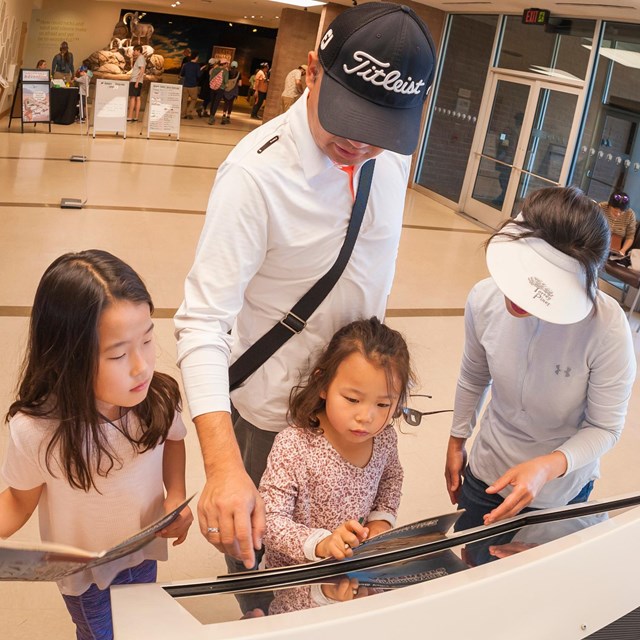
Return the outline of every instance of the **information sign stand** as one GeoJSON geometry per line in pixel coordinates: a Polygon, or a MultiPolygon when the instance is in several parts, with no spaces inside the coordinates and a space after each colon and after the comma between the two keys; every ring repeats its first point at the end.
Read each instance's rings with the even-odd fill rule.
{"type": "Polygon", "coordinates": [[[21,69],[13,99],[9,117],[8,129],[13,119],[19,116],[14,113],[16,101],[20,100],[20,108],[21,132],[24,132],[24,122],[31,124],[46,123],[51,132],[50,97],[50,71],[46,69],[21,69]]]}
{"type": "Polygon", "coordinates": [[[181,105],[182,95],[182,86],[178,84],[169,84],[152,82],[150,86],[149,97],[146,111],[147,117],[147,140],[152,133],[163,134],[170,136],[174,134],[179,141],[181,105]]]}
{"type": "Polygon", "coordinates": [[[93,125],[93,139],[97,132],[122,132],[126,139],[127,125],[128,89],[129,81],[98,79],[96,85],[95,103],[93,125]]]}

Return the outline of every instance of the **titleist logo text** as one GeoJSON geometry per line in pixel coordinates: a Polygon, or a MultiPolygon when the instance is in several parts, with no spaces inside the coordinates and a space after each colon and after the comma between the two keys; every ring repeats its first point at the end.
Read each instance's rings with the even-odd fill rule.
{"type": "Polygon", "coordinates": [[[353,55],[354,59],[358,64],[350,68],[344,63],[343,68],[344,72],[348,74],[355,74],[359,76],[364,80],[376,86],[381,86],[388,91],[410,95],[419,95],[426,82],[422,80],[414,81],[410,76],[406,80],[401,77],[400,71],[396,70],[389,72],[385,70],[389,68],[390,63],[380,61],[363,51],[356,51],[353,55]]]}

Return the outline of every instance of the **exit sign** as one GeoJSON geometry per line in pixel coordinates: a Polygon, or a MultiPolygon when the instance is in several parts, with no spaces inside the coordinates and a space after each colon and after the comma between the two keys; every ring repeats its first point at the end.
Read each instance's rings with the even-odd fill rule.
{"type": "Polygon", "coordinates": [[[523,11],[522,22],[525,24],[531,24],[542,25],[547,24],[549,19],[550,13],[548,10],[531,8],[532,9],[526,9],[523,11]]]}

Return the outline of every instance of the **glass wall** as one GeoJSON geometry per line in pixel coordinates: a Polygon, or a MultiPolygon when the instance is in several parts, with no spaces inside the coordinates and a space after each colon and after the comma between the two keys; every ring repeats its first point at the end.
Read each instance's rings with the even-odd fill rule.
{"type": "MultiPolygon", "coordinates": [[[[500,27],[499,47],[495,68],[532,74],[551,80],[574,80],[577,84],[586,80],[596,20],[551,18],[548,25],[523,25],[520,16],[470,15],[450,15],[438,85],[435,90],[431,118],[416,181],[420,185],[455,202],[459,202],[467,169],[488,73],[492,65],[493,46],[500,27]]],[[[537,138],[536,147],[528,150],[527,166],[518,168],[535,173],[543,168],[540,163],[548,163],[550,181],[557,180],[557,167],[561,165],[561,148],[566,148],[577,101],[555,96],[549,101],[550,92],[538,111],[534,134],[537,138]],[[557,122],[563,123],[562,132],[555,131],[557,122]]],[[[509,164],[496,157],[496,163],[491,159],[484,161],[473,181],[475,191],[482,189],[481,200],[488,205],[499,209],[502,205],[510,171],[509,164]]],[[[497,153],[509,143],[511,154],[515,148],[515,141],[493,138],[513,128],[516,115],[522,116],[527,100],[521,104],[506,102],[507,108],[494,111],[485,142],[497,153]]],[[[522,187],[518,192],[521,196],[531,189],[525,177],[522,187]]],[[[485,147],[484,154],[494,157],[485,147]]]]}
{"type": "Polygon", "coordinates": [[[422,164],[418,172],[417,183],[455,202],[459,200],[476,126],[498,22],[498,17],[490,15],[452,15],[449,19],[449,26],[439,84],[433,99],[434,106],[427,140],[422,152],[422,164]]]}
{"type": "Polygon", "coordinates": [[[572,182],[596,200],[606,200],[614,188],[625,190],[631,196],[631,206],[637,210],[640,206],[640,137],[638,133],[640,125],[640,25],[617,23],[606,23],[597,61],[597,68],[582,135],[577,151],[577,157],[572,182]]]}
{"type": "Polygon", "coordinates": [[[526,25],[522,23],[521,16],[507,16],[497,67],[501,68],[536,73],[552,77],[584,80],[587,72],[590,51],[583,46],[584,42],[590,43],[594,34],[595,20],[550,18],[548,25],[526,25]]]}

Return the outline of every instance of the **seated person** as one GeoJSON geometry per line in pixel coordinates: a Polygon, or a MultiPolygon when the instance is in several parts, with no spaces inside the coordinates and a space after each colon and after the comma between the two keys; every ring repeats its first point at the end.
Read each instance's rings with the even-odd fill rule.
{"type": "Polygon", "coordinates": [[[599,203],[608,221],[611,233],[611,251],[618,252],[622,255],[626,255],[633,243],[635,235],[636,223],[636,217],[634,212],[630,207],[630,198],[625,192],[615,190],[611,195],[608,201],[599,203]]]}

